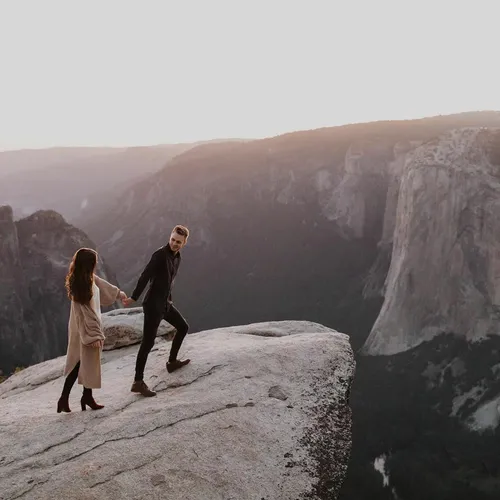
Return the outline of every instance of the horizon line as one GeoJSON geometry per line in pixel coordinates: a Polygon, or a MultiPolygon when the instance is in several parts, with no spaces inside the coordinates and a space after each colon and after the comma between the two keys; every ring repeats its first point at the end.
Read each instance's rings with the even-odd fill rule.
{"type": "Polygon", "coordinates": [[[412,118],[405,118],[383,119],[367,121],[351,122],[347,122],[340,124],[293,130],[286,131],[272,135],[268,135],[260,137],[215,137],[186,141],[162,142],[135,144],[119,144],[107,145],[103,144],[85,145],[55,145],[38,147],[10,148],[0,148],[0,153],[12,153],[24,151],[43,151],[61,149],[122,149],[159,147],[166,146],[186,145],[200,143],[231,141],[251,141],[267,139],[298,133],[319,130],[323,130],[329,128],[338,128],[356,125],[365,125],[379,123],[405,122],[418,121],[443,117],[450,117],[471,114],[479,114],[483,113],[500,114],[500,110],[488,109],[481,110],[473,110],[450,113],[423,116],[412,118]]]}

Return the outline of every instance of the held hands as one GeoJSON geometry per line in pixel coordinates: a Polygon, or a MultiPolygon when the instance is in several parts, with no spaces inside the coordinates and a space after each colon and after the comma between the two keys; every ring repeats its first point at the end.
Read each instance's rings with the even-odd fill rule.
{"type": "Polygon", "coordinates": [[[127,295],[122,291],[121,290],[119,296],[124,306],[129,306],[133,301],[134,303],[133,299],[127,297],[127,295]]]}
{"type": "Polygon", "coordinates": [[[104,342],[102,340],[98,340],[94,342],[90,344],[89,343],[89,347],[98,348],[102,348],[104,342]]]}
{"type": "MultiPolygon", "coordinates": [[[[133,303],[135,302],[132,298],[126,297],[126,296],[124,293],[125,297],[122,297],[120,293],[120,295],[121,299],[124,306],[128,307],[129,306],[133,303]]],[[[122,291],[121,293],[123,293],[122,291]]]]}

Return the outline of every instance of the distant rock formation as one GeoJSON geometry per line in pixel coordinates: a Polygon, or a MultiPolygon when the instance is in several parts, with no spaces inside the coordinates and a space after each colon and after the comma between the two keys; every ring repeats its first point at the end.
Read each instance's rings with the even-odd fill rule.
{"type": "MultiPolygon", "coordinates": [[[[125,148],[110,147],[106,148],[93,147],[83,148],[74,147],[11,151],[0,151],[0,205],[12,206],[15,219],[25,217],[39,210],[54,210],[63,215],[65,219],[80,228],[79,219],[106,210],[111,199],[124,189],[131,186],[165,166],[174,157],[204,142],[141,146],[125,148]]],[[[219,142],[215,140],[208,143],[219,142]]]]}
{"type": "MultiPolygon", "coordinates": [[[[0,370],[6,375],[17,367],[22,367],[60,355],[65,351],[67,344],[67,323],[69,315],[69,303],[64,285],[65,277],[72,257],[77,249],[83,246],[95,248],[95,244],[80,230],[66,223],[61,215],[53,211],[39,211],[24,219],[14,222],[12,208],[4,205],[0,210],[0,370]]],[[[101,255],[97,272],[110,282],[117,283],[116,277],[103,261],[101,255]]]]}
{"type": "Polygon", "coordinates": [[[378,246],[378,251],[374,262],[365,280],[363,292],[363,297],[367,299],[375,297],[383,297],[385,293],[385,281],[389,268],[391,257],[394,231],[396,223],[396,212],[401,182],[401,178],[408,155],[417,147],[421,145],[422,141],[413,140],[399,141],[393,146],[393,153],[394,159],[387,165],[386,190],[386,198],[384,203],[382,232],[378,246]]]}
{"type": "Polygon", "coordinates": [[[329,199],[323,203],[323,214],[330,220],[336,221],[342,233],[345,238],[363,238],[370,230],[379,218],[384,209],[386,199],[388,166],[393,153],[392,144],[382,141],[376,142],[360,142],[351,144],[346,154],[345,161],[345,168],[342,179],[330,192],[329,199]]]}
{"type": "Polygon", "coordinates": [[[103,352],[103,389],[95,392],[96,399],[106,406],[103,410],[81,412],[78,405],[82,388],[76,385],[70,399],[72,414],[56,414],[55,407],[63,382],[64,356],[30,367],[0,384],[0,487],[2,499],[83,499],[166,498],[170,500],[247,499],[288,500],[292,499],[328,500],[337,498],[346,473],[351,447],[351,415],[349,395],[354,373],[353,353],[347,336],[315,323],[290,321],[252,324],[203,332],[187,337],[181,351],[182,357],[189,356],[193,361],[182,370],[168,375],[165,366],[170,344],[159,337],[150,355],[145,381],[158,392],[157,397],[146,399],[130,392],[137,346],[103,352]]]}
{"type": "MultiPolygon", "coordinates": [[[[363,350],[366,354],[394,354],[411,348],[441,333],[454,333],[472,341],[500,333],[500,129],[465,128],[451,131],[436,139],[423,144],[408,155],[402,174],[395,220],[394,240],[389,272],[386,280],[385,299],[382,309],[363,350]]],[[[390,216],[388,205],[386,223],[390,216]]]]}

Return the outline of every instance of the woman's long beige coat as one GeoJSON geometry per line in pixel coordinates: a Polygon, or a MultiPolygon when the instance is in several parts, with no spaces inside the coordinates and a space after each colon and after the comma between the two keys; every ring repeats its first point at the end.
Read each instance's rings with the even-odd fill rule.
{"type": "Polygon", "coordinates": [[[68,347],[64,375],[68,375],[80,360],[78,383],[87,388],[96,389],[101,387],[101,349],[88,346],[97,340],[104,341],[105,337],[102,328],[100,306],[107,306],[112,304],[118,299],[120,292],[119,288],[94,275],[93,296],[89,305],[83,305],[72,301],[68,326],[68,347]]]}

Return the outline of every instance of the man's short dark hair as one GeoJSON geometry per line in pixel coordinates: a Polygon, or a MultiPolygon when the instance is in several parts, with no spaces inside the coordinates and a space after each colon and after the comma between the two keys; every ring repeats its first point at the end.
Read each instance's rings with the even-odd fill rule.
{"type": "Polygon", "coordinates": [[[176,225],[172,231],[180,235],[185,237],[186,239],[187,240],[189,236],[189,232],[188,228],[182,225],[176,225]]]}

